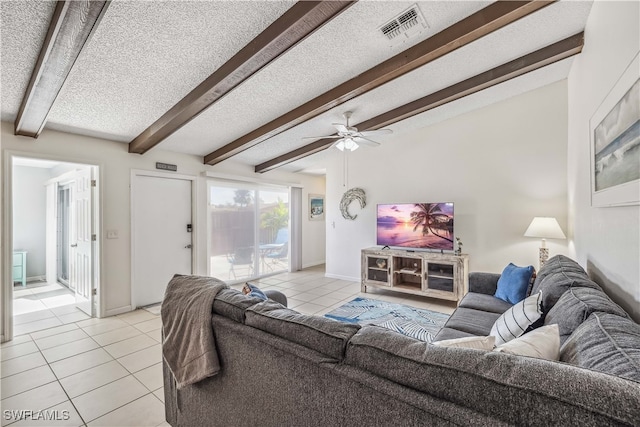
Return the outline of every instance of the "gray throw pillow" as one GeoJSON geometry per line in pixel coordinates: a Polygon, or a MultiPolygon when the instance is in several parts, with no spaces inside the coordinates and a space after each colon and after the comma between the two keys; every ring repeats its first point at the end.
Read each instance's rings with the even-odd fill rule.
{"type": "Polygon", "coordinates": [[[561,346],[565,342],[572,333],[594,312],[602,312],[614,314],[628,318],[628,314],[619,306],[609,299],[605,293],[599,290],[588,288],[579,287],[577,288],[571,288],[564,293],[546,316],[544,323],[546,325],[557,324],[559,328],[561,346]]]}
{"type": "Polygon", "coordinates": [[[561,348],[560,360],[581,367],[625,378],[640,383],[640,325],[627,318],[607,313],[593,313],[583,324],[578,327],[561,348]]]}
{"type": "Polygon", "coordinates": [[[542,290],[543,294],[542,307],[544,314],[548,313],[564,293],[570,288],[585,287],[600,290],[602,289],[594,282],[590,280],[587,274],[579,264],[573,260],[563,255],[557,255],[548,260],[538,273],[532,291],[532,295],[542,290]]]}

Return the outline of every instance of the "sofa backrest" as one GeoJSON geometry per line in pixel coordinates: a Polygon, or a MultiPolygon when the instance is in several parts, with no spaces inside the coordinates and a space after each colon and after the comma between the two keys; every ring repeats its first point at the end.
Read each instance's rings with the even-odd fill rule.
{"type": "Polygon", "coordinates": [[[590,280],[587,274],[579,264],[573,260],[563,255],[556,255],[548,260],[537,274],[536,279],[532,288],[531,294],[535,294],[542,290],[542,306],[544,314],[548,313],[564,293],[570,288],[585,287],[600,290],[602,289],[594,282],[590,280]]]}
{"type": "Polygon", "coordinates": [[[248,308],[245,313],[245,324],[286,339],[331,357],[339,361],[343,359],[347,343],[356,332],[360,329],[359,325],[340,322],[321,317],[302,314],[287,308],[273,301],[267,300],[248,308]]]}
{"type": "Polygon", "coordinates": [[[573,366],[539,359],[471,349],[433,346],[376,326],[364,326],[349,342],[344,363],[367,371],[405,386],[460,405],[514,425],[585,425],[636,424],[640,419],[640,387],[636,387],[634,383],[618,377],[602,374],[573,366]]]}
{"type": "Polygon", "coordinates": [[[218,293],[213,303],[213,311],[216,313],[243,324],[245,320],[245,311],[250,307],[263,301],[261,298],[245,295],[241,292],[235,289],[224,289],[218,293]]]}

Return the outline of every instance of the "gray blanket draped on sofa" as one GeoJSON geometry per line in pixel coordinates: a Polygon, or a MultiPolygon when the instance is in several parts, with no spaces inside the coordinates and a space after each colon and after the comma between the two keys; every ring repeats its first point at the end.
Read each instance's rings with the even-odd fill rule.
{"type": "Polygon", "coordinates": [[[163,326],[163,356],[173,375],[178,389],[219,373],[220,366],[211,324],[211,316],[213,301],[220,290],[228,288],[227,284],[217,279],[209,277],[175,275],[167,286],[161,309],[161,315],[163,326]]]}

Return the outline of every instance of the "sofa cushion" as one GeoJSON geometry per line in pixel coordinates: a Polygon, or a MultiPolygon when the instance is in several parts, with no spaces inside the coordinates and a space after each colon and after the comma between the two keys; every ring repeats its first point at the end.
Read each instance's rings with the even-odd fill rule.
{"type": "Polygon", "coordinates": [[[472,309],[499,314],[503,313],[512,306],[512,304],[494,296],[480,293],[468,292],[460,302],[459,307],[472,309]]]}
{"type": "Polygon", "coordinates": [[[444,328],[454,329],[472,334],[478,336],[487,336],[491,330],[491,328],[500,315],[501,314],[487,312],[469,308],[458,307],[453,313],[444,326],[444,328]]]}
{"type": "Polygon", "coordinates": [[[576,287],[578,288],[571,288],[563,294],[546,316],[544,325],[557,324],[559,327],[561,346],[575,330],[581,324],[594,312],[602,312],[614,314],[624,317],[628,317],[628,315],[621,307],[616,304],[602,291],[590,288],[576,287]]]}
{"type": "Polygon", "coordinates": [[[496,336],[496,345],[500,345],[522,335],[540,319],[542,315],[540,307],[541,293],[530,296],[516,304],[499,316],[491,328],[490,335],[496,336]]]}
{"type": "Polygon", "coordinates": [[[339,360],[343,360],[346,345],[350,338],[360,329],[360,325],[340,322],[317,316],[305,315],[284,307],[272,300],[268,300],[250,307],[245,313],[245,324],[294,342],[339,360]]]}
{"type": "Polygon", "coordinates": [[[244,323],[245,315],[245,310],[250,307],[263,301],[262,299],[254,297],[247,296],[235,289],[224,289],[218,293],[213,303],[213,311],[216,313],[240,323],[244,323]]]}
{"type": "Polygon", "coordinates": [[[438,341],[445,340],[461,338],[468,337],[476,337],[477,335],[468,332],[458,331],[460,330],[444,327],[443,327],[434,338],[432,342],[434,343],[438,341]]]}
{"type": "Polygon", "coordinates": [[[559,338],[558,325],[549,325],[538,328],[508,342],[496,347],[493,351],[507,353],[517,355],[537,358],[556,361],[559,360],[560,342],[559,338]]]}
{"type": "Polygon", "coordinates": [[[548,313],[560,298],[568,289],[576,287],[585,287],[602,290],[595,282],[591,281],[582,267],[575,261],[563,255],[556,255],[547,261],[538,273],[532,289],[532,294],[535,294],[542,290],[543,294],[542,306],[544,314],[548,313]]]}
{"type": "Polygon", "coordinates": [[[561,348],[560,360],[577,366],[625,378],[640,383],[640,325],[627,318],[607,313],[592,313],[586,321],[577,328],[561,348]]]}
{"type": "Polygon", "coordinates": [[[499,278],[494,296],[512,304],[515,304],[521,301],[526,297],[532,277],[534,277],[535,270],[533,266],[519,267],[511,263],[503,270],[503,271],[499,278]]]}

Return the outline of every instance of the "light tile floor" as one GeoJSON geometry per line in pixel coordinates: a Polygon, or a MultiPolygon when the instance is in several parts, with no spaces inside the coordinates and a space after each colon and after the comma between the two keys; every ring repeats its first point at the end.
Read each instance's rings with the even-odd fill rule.
{"type": "MultiPolygon", "coordinates": [[[[142,309],[105,319],[89,318],[65,321],[60,318],[72,312],[56,315],[56,307],[47,308],[52,314],[60,323],[53,322],[45,329],[35,325],[19,329],[18,326],[37,322],[43,319],[30,320],[17,324],[16,329],[20,331],[12,341],[2,344],[0,350],[1,364],[0,371],[2,426],[166,426],[164,414],[160,335],[161,323],[159,316],[142,309]],[[16,420],[21,415],[30,419],[16,420]]],[[[455,307],[453,303],[379,290],[361,294],[359,283],[324,277],[324,265],[293,273],[284,273],[257,281],[262,289],[276,289],[287,295],[290,308],[306,314],[322,315],[358,296],[380,299],[451,314],[455,307]]]]}
{"type": "Polygon", "coordinates": [[[13,312],[14,316],[14,335],[20,335],[89,319],[90,317],[75,307],[75,294],[63,285],[57,284],[48,284],[44,282],[31,282],[26,287],[14,286],[13,312]]]}

